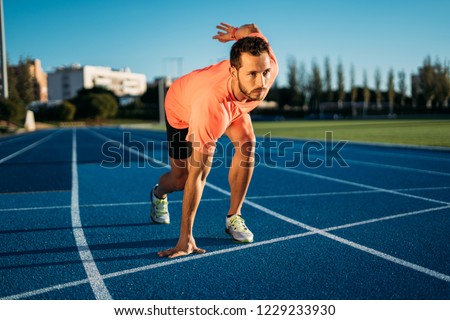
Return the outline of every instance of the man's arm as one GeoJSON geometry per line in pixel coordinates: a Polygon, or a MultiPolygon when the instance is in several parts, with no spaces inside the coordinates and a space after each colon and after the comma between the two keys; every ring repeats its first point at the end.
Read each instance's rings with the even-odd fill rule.
{"type": "Polygon", "coordinates": [[[216,28],[223,31],[218,31],[217,35],[212,38],[216,39],[222,42],[226,42],[234,40],[238,40],[247,36],[253,33],[261,33],[258,27],[254,24],[245,24],[238,28],[222,22],[220,25],[216,26],[216,28]]]}
{"type": "Polygon", "coordinates": [[[203,253],[206,251],[197,247],[193,235],[193,226],[196,214],[206,182],[206,178],[210,171],[212,161],[212,157],[202,153],[198,149],[193,149],[192,155],[189,159],[189,169],[188,178],[185,185],[182,207],[182,217],[179,240],[175,248],[173,248],[157,253],[161,257],[166,257],[173,258],[186,255],[193,253],[203,253]]]}
{"type": "MultiPolygon", "coordinates": [[[[258,27],[254,24],[246,24],[238,28],[232,26],[223,22],[219,25],[215,27],[219,30],[216,36],[213,37],[213,39],[216,39],[221,42],[226,42],[234,40],[238,40],[242,38],[246,37],[254,33],[258,33],[262,35],[262,33],[258,27]]],[[[272,63],[272,68],[271,72],[273,75],[273,82],[278,74],[279,69],[278,68],[278,63],[275,55],[271,47],[269,45],[269,53],[272,63]]],[[[262,36],[265,41],[268,40],[262,36]]]]}

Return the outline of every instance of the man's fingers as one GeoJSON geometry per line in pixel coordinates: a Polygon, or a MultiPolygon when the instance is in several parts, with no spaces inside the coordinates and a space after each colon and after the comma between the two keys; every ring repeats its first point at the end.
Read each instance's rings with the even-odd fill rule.
{"type": "Polygon", "coordinates": [[[219,31],[218,30],[217,35],[213,36],[213,39],[215,39],[221,42],[227,42],[231,40],[232,40],[231,35],[234,27],[226,23],[222,22],[218,25],[215,27],[220,30],[225,31],[223,32],[219,31]]]}
{"type": "Polygon", "coordinates": [[[206,252],[206,250],[198,248],[194,248],[192,251],[188,252],[184,250],[179,250],[175,248],[170,249],[166,250],[159,252],[158,251],[158,256],[161,257],[175,258],[177,257],[184,256],[188,255],[192,253],[198,254],[202,254],[206,252]]]}
{"type": "Polygon", "coordinates": [[[231,27],[230,25],[222,22],[221,21],[220,25],[217,25],[216,28],[223,30],[225,30],[231,27]]]}
{"type": "Polygon", "coordinates": [[[218,32],[218,34],[214,36],[213,35],[213,39],[219,39],[219,38],[224,36],[225,35],[227,34],[220,32],[218,32]]]}
{"type": "Polygon", "coordinates": [[[161,257],[165,257],[171,255],[173,251],[173,249],[169,249],[167,250],[163,250],[165,251],[158,252],[158,256],[161,257]]]}

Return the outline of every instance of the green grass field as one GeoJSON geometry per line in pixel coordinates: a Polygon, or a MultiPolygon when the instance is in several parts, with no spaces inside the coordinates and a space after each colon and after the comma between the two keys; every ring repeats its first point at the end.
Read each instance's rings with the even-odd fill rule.
{"type": "Polygon", "coordinates": [[[291,121],[269,122],[254,122],[255,135],[264,136],[270,132],[273,137],[292,137],[304,139],[325,140],[325,131],[333,131],[333,140],[348,140],[351,142],[371,142],[414,145],[450,147],[450,120],[344,120],[336,121],[332,120],[326,121],[291,121]]]}
{"type": "MultiPolygon", "coordinates": [[[[253,122],[255,133],[259,136],[263,136],[269,133],[274,137],[291,137],[303,139],[325,140],[325,132],[329,131],[333,132],[333,140],[348,140],[351,142],[375,142],[380,143],[446,147],[450,147],[450,120],[336,120],[324,120],[322,121],[283,121],[261,122],[253,122]]],[[[165,130],[165,126],[154,122],[144,122],[141,120],[133,120],[131,121],[122,119],[112,121],[105,124],[114,125],[121,125],[132,128],[139,129],[165,130]]]]}

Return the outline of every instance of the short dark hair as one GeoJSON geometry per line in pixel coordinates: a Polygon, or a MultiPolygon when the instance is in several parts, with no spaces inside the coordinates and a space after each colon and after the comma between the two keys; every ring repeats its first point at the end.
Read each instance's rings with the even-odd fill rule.
{"type": "Polygon", "coordinates": [[[247,37],[240,39],[236,42],[233,45],[230,52],[230,61],[231,65],[237,69],[241,68],[241,54],[245,52],[250,54],[254,56],[259,56],[265,52],[269,53],[269,45],[266,41],[259,37],[247,37]]]}

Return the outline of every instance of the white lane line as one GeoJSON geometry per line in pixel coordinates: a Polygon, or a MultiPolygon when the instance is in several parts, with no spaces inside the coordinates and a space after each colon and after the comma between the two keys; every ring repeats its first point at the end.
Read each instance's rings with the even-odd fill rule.
{"type": "Polygon", "coordinates": [[[376,187],[369,185],[331,177],[326,176],[302,171],[289,168],[280,167],[276,167],[264,166],[271,169],[276,169],[298,174],[320,179],[325,180],[331,181],[339,183],[344,184],[360,187],[366,189],[378,191],[406,197],[413,198],[430,202],[447,205],[450,205],[450,202],[442,201],[420,196],[414,195],[393,190],[376,187]]]}
{"type": "MultiPolygon", "coordinates": [[[[412,158],[425,160],[430,161],[439,161],[450,162],[450,157],[444,158],[445,157],[428,156],[413,154],[406,154],[395,152],[397,153],[387,152],[381,152],[365,150],[364,153],[367,154],[372,154],[384,156],[394,158],[407,158],[405,159],[409,160],[412,158]]],[[[354,151],[349,151],[352,152],[356,152],[354,151]]]]}
{"type": "MultiPolygon", "coordinates": [[[[108,274],[101,276],[103,279],[116,277],[124,275],[174,264],[207,257],[211,256],[245,249],[267,244],[269,244],[315,234],[319,234],[355,248],[393,262],[441,279],[450,283],[450,276],[425,268],[383,253],[378,251],[355,243],[327,233],[326,231],[336,230],[353,226],[381,221],[389,219],[389,217],[368,220],[367,222],[359,222],[339,227],[333,227],[322,230],[314,228],[302,223],[286,217],[250,201],[246,201],[246,203],[262,211],[286,221],[310,230],[312,231],[299,234],[255,243],[212,252],[201,255],[187,257],[137,268],[130,269],[108,274]]],[[[88,283],[87,279],[76,281],[11,296],[0,298],[1,299],[15,299],[28,298],[35,295],[55,290],[76,286],[83,284],[88,283]]],[[[450,206],[444,206],[442,207],[416,211],[409,213],[395,215],[396,218],[413,214],[442,210],[450,206]]],[[[229,192],[215,186],[214,189],[229,196],[229,192]]],[[[375,188],[375,190],[385,192],[385,189],[375,188]]],[[[213,185],[208,183],[209,187],[213,185]]]]}
{"type": "MultiPolygon", "coordinates": [[[[360,148],[369,147],[381,147],[384,149],[406,149],[407,153],[399,152],[388,152],[380,151],[364,150],[364,154],[372,154],[396,158],[400,157],[409,159],[413,158],[417,159],[443,161],[447,162],[450,161],[450,158],[442,156],[443,157],[435,156],[429,156],[421,154],[417,154],[417,152],[422,152],[424,151],[428,153],[429,151],[436,152],[446,153],[450,151],[450,147],[440,147],[412,145],[390,144],[380,144],[376,143],[364,142],[348,141],[347,147],[347,152],[352,153],[358,152],[359,153],[361,152],[360,148]]],[[[292,141],[296,144],[303,145],[309,140],[301,140],[293,138],[286,138],[284,140],[292,141]]],[[[273,137],[271,138],[279,140],[283,138],[273,137]]],[[[315,140],[323,143],[326,141],[318,139],[320,140],[315,140]]],[[[257,138],[263,139],[263,136],[257,138]]]]}
{"type": "MultiPolygon", "coordinates": [[[[437,171],[421,169],[401,166],[385,164],[351,159],[351,156],[343,156],[344,160],[348,163],[352,163],[369,166],[376,167],[386,168],[396,170],[410,171],[415,172],[429,174],[445,176],[450,176],[450,173],[446,172],[437,171]]],[[[325,156],[318,154],[311,154],[314,156],[320,159],[326,159],[326,156],[325,156]]],[[[444,160],[449,161],[449,159],[444,159],[438,158],[438,160],[444,160]]],[[[279,152],[274,149],[275,150],[271,153],[279,152]]],[[[299,142],[294,141],[294,143],[298,143],[299,142]]]]}
{"type": "Polygon", "coordinates": [[[0,145],[3,145],[26,137],[30,137],[30,135],[25,136],[19,135],[18,136],[12,137],[8,139],[8,138],[0,140],[0,145]]]}
{"type": "Polygon", "coordinates": [[[72,131],[73,140],[72,138],[72,184],[71,207],[71,211],[72,227],[78,251],[92,289],[97,300],[113,299],[112,298],[95,263],[94,259],[88,245],[87,241],[85,237],[80,218],[79,199],[78,171],[77,166],[77,146],[76,131],[74,128],[72,131]]]}
{"type": "Polygon", "coordinates": [[[167,164],[161,161],[155,159],[133,148],[130,148],[122,143],[118,141],[103,135],[91,129],[90,129],[89,133],[90,132],[96,135],[102,139],[108,141],[106,142],[110,141],[119,143],[121,148],[142,158],[145,160],[153,162],[158,164],[164,167],[166,167],[170,168],[171,167],[167,164]]]}
{"type": "MultiPolygon", "coordinates": [[[[205,253],[200,255],[193,255],[186,257],[162,262],[116,272],[103,275],[102,279],[108,279],[154,269],[166,266],[190,261],[233,252],[276,243],[318,234],[320,232],[312,231],[309,231],[301,233],[267,240],[233,247],[205,253]]],[[[354,223],[326,228],[321,230],[325,232],[338,230],[389,220],[426,213],[439,211],[450,208],[450,206],[444,206],[388,216],[375,219],[371,219],[354,223]]],[[[25,299],[30,297],[49,292],[90,283],[88,279],[83,279],[85,280],[74,281],[49,287],[0,298],[0,300],[25,299]]],[[[445,281],[450,281],[450,277],[444,274],[437,273],[439,277],[444,277],[445,281]]]]}
{"type": "Polygon", "coordinates": [[[29,211],[38,210],[49,210],[60,209],[64,209],[71,208],[71,206],[66,205],[64,206],[55,206],[37,207],[32,207],[26,208],[28,207],[20,208],[16,208],[0,209],[0,212],[7,212],[22,211],[26,211],[31,210],[29,211]]]}
{"type": "MultiPolygon", "coordinates": [[[[206,254],[195,255],[191,255],[187,257],[164,261],[164,262],[157,263],[144,266],[120,271],[103,275],[103,279],[108,279],[144,271],[180,263],[187,262],[193,260],[206,258],[208,257],[247,249],[260,246],[298,238],[314,234],[311,232],[307,232],[294,235],[258,242],[236,246],[230,248],[204,253],[206,254]]],[[[13,295],[0,298],[1,300],[26,299],[40,294],[63,289],[89,283],[87,279],[74,281],[36,290],[13,295]]]]}
{"type": "MultiPolygon", "coordinates": [[[[300,227],[354,248],[379,257],[392,262],[429,275],[445,281],[450,281],[450,276],[445,275],[440,273],[409,262],[389,255],[371,248],[363,246],[353,242],[300,222],[280,214],[247,199],[243,202],[255,208],[279,219],[300,227]]],[[[385,192],[408,197],[419,199],[441,204],[448,206],[450,203],[423,197],[416,196],[404,193],[376,187],[344,180],[315,174],[307,173],[292,169],[275,167],[275,169],[282,169],[314,177],[356,186],[367,189],[385,192]]],[[[205,185],[221,193],[230,196],[230,192],[223,189],[208,182],[205,185]]],[[[160,162],[166,166],[169,167],[166,163],[160,162]]],[[[139,156],[140,152],[136,151],[139,156]]],[[[108,139],[107,137],[103,136],[104,138],[108,139]]],[[[146,155],[146,157],[151,158],[146,155]]]]}
{"type": "MultiPolygon", "coordinates": [[[[379,167],[392,169],[397,170],[409,171],[428,174],[447,176],[450,176],[450,173],[428,170],[414,168],[392,165],[375,163],[357,160],[347,159],[346,157],[345,161],[347,162],[354,163],[362,165],[379,167]]],[[[165,165],[164,163],[139,152],[138,150],[127,148],[129,147],[124,146],[124,149],[135,154],[141,156],[145,160],[149,160],[158,163],[158,164],[165,165]]],[[[111,140],[105,136],[97,132],[93,131],[95,134],[104,139],[111,140]]],[[[142,139],[146,139],[146,138],[135,134],[134,136],[142,139]]],[[[318,158],[324,159],[325,157],[318,155],[314,155],[318,158]]],[[[113,140],[117,142],[119,141],[113,140]]]]}
{"type": "Polygon", "coordinates": [[[58,290],[60,290],[85,284],[89,284],[89,280],[88,279],[84,279],[82,280],[74,281],[61,284],[44,288],[39,289],[22,293],[12,295],[3,297],[0,298],[0,300],[12,300],[25,299],[38,295],[58,290]]]}
{"type": "Polygon", "coordinates": [[[410,171],[413,172],[429,174],[445,176],[450,176],[450,173],[428,170],[420,169],[408,167],[398,166],[394,165],[382,164],[370,162],[355,160],[351,160],[345,159],[346,162],[358,164],[368,166],[378,167],[391,169],[396,170],[410,171]]]}
{"type": "Polygon", "coordinates": [[[60,131],[55,131],[55,132],[27,146],[8,156],[1,159],[0,160],[0,164],[1,164],[23,153],[43,143],[48,140],[59,132],[60,131]]]}
{"type": "MultiPolygon", "coordinates": [[[[383,191],[371,190],[362,190],[360,191],[353,191],[313,193],[293,194],[277,195],[255,196],[249,196],[245,199],[256,200],[287,198],[316,197],[329,196],[339,196],[363,194],[383,193],[383,191]]],[[[80,208],[112,207],[119,206],[132,206],[149,205],[149,201],[142,201],[138,202],[105,203],[79,205],[80,208]]],[[[51,210],[72,208],[70,206],[66,205],[62,206],[28,207],[0,209],[0,213],[5,212],[25,211],[42,210],[51,210]]],[[[425,191],[429,190],[431,191],[448,190],[450,187],[426,187],[422,188],[412,188],[392,189],[392,191],[402,191],[406,192],[415,191],[425,191]]],[[[202,199],[202,202],[228,201],[230,197],[226,197],[222,198],[210,198],[202,199]]],[[[171,200],[170,203],[182,203],[182,200],[171,200]]]]}
{"type": "MultiPolygon", "coordinates": [[[[340,237],[329,233],[327,231],[316,228],[296,220],[292,219],[267,208],[246,199],[244,203],[279,219],[300,227],[305,229],[313,233],[318,234],[343,244],[376,256],[394,263],[414,270],[447,282],[450,282],[450,276],[438,272],[390,255],[368,247],[359,244],[340,237]]],[[[229,195],[229,192],[216,186],[209,184],[210,187],[219,192],[229,195]]],[[[431,209],[423,212],[440,210],[445,209],[450,207],[450,203],[449,205],[441,207],[435,210],[431,209]]],[[[380,218],[382,219],[373,219],[370,221],[382,221],[387,219],[380,218]]],[[[404,214],[400,216],[406,216],[404,214]]]]}
{"type": "Polygon", "coordinates": [[[358,226],[390,220],[417,215],[424,213],[439,211],[447,209],[450,209],[450,205],[446,205],[448,206],[444,206],[426,209],[420,210],[388,216],[377,218],[367,220],[358,222],[351,223],[339,226],[326,228],[327,229],[323,229],[323,231],[333,231],[337,230],[350,228],[358,226]]]}

